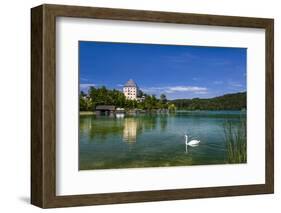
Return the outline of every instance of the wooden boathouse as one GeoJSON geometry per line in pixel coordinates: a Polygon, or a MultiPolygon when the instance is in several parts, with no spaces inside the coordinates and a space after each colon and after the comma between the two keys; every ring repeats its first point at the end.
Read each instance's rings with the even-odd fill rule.
{"type": "Polygon", "coordinates": [[[98,105],[97,107],[96,105],[95,111],[96,115],[102,115],[113,116],[115,114],[116,108],[114,105],[98,105]]]}

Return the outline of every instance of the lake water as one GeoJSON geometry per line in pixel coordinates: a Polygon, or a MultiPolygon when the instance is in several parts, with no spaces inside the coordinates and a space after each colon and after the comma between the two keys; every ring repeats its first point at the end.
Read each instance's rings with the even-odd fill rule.
{"type": "Polygon", "coordinates": [[[79,170],[98,169],[130,168],[147,167],[178,166],[196,165],[217,164],[223,164],[227,163],[227,153],[223,126],[226,121],[230,121],[235,124],[239,122],[241,118],[246,118],[246,113],[239,111],[177,111],[176,113],[159,115],[154,114],[148,115],[142,115],[114,118],[105,116],[101,117],[97,117],[93,115],[80,115],[79,155],[79,170]],[[189,140],[196,139],[201,141],[199,145],[195,147],[186,147],[184,134],[188,134],[189,140]]]}

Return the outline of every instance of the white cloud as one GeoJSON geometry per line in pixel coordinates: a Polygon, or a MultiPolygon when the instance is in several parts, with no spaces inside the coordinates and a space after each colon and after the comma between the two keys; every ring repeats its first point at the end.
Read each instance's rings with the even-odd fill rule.
{"type": "Polygon", "coordinates": [[[176,86],[174,87],[168,87],[168,90],[176,92],[194,92],[205,91],[208,89],[204,87],[190,86],[176,86]]]}
{"type": "Polygon", "coordinates": [[[165,90],[164,88],[166,87],[141,87],[143,88],[139,88],[144,92],[150,93],[157,92],[165,90]]]}
{"type": "Polygon", "coordinates": [[[155,87],[141,88],[144,92],[153,93],[169,93],[184,92],[188,92],[198,94],[206,94],[208,90],[206,87],[192,86],[167,86],[165,87],[155,87]]]}

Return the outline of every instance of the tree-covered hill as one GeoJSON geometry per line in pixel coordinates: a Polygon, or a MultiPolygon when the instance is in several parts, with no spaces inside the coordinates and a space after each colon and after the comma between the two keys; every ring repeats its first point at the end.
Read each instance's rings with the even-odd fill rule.
{"type": "Polygon", "coordinates": [[[90,111],[94,110],[96,106],[101,105],[111,105],[128,109],[134,109],[136,108],[144,110],[164,109],[175,110],[175,109],[182,110],[182,109],[189,110],[237,110],[246,109],[246,92],[230,94],[208,99],[202,99],[198,98],[190,99],[185,99],[167,100],[165,94],[162,94],[159,99],[154,95],[143,94],[143,98],[142,101],[132,100],[127,100],[125,96],[121,91],[108,89],[104,86],[99,88],[90,87],[88,93],[81,92],[80,97],[80,111],[90,111]]]}
{"type": "Polygon", "coordinates": [[[201,99],[197,98],[191,99],[178,99],[169,101],[169,102],[174,104],[179,110],[183,109],[188,110],[237,110],[246,109],[246,92],[239,92],[241,93],[228,94],[221,96],[208,99],[201,99]]]}

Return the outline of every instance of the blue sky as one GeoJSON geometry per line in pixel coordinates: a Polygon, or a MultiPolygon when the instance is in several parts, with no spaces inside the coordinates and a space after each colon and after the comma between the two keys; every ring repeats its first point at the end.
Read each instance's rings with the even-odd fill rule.
{"type": "Polygon", "coordinates": [[[133,79],[144,92],[150,94],[154,94],[159,97],[160,94],[165,93],[168,99],[191,98],[206,98],[218,96],[225,94],[246,91],[246,66],[247,48],[241,48],[213,47],[189,46],[167,45],[118,43],[104,42],[79,41],[79,48],[80,90],[87,91],[89,86],[100,87],[104,85],[108,88],[122,90],[122,86],[130,79],[133,79]]]}

